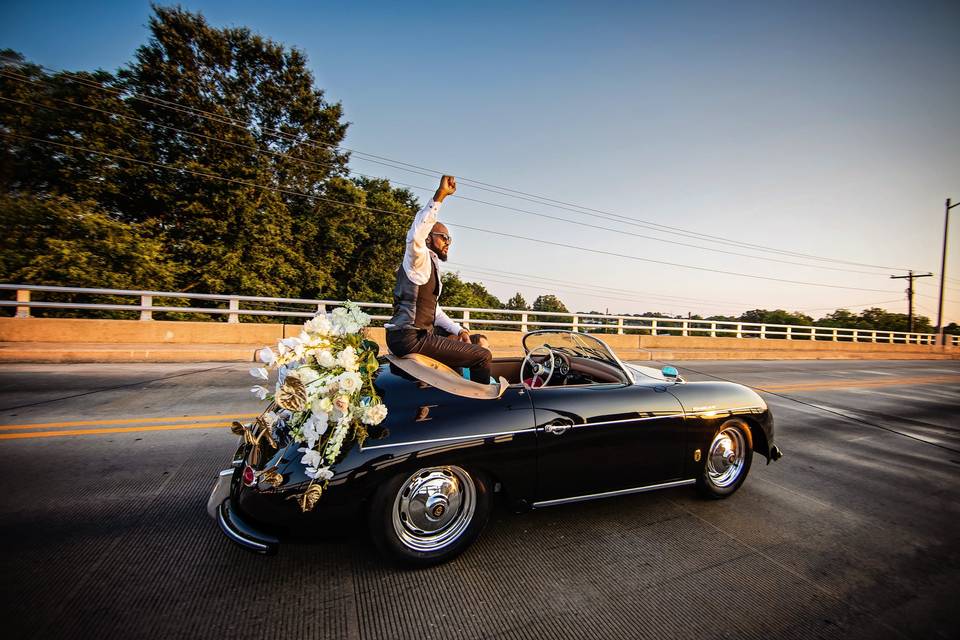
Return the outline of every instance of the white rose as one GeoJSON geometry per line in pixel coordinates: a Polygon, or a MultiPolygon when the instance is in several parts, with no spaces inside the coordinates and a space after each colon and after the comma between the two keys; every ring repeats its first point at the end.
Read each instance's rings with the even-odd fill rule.
{"type": "Polygon", "coordinates": [[[345,414],[348,412],[350,405],[350,400],[347,396],[341,395],[336,398],[333,402],[334,408],[338,410],[341,414],[345,414]]]}
{"type": "Polygon", "coordinates": [[[340,390],[347,394],[352,394],[359,390],[362,384],[362,379],[358,373],[349,371],[340,375],[337,379],[340,390]]]}
{"type": "Polygon", "coordinates": [[[377,425],[385,419],[387,415],[387,407],[383,404],[378,404],[365,407],[362,422],[369,425],[377,425]]]}
{"type": "Polygon", "coordinates": [[[320,374],[312,368],[307,366],[304,366],[299,368],[294,372],[288,375],[298,377],[305,386],[313,383],[320,379],[320,374]]]}
{"type": "Polygon", "coordinates": [[[332,329],[330,320],[326,314],[319,314],[304,324],[304,328],[307,332],[321,336],[326,336],[330,334],[332,329]]]}
{"type": "Polygon", "coordinates": [[[352,346],[348,346],[338,354],[336,363],[348,371],[356,371],[358,367],[357,362],[357,356],[356,352],[352,346]]]}
{"type": "Polygon", "coordinates": [[[334,407],[332,402],[329,397],[324,397],[319,400],[316,404],[316,408],[313,410],[316,411],[318,407],[323,413],[327,414],[331,413],[334,407]]]}
{"type": "Polygon", "coordinates": [[[329,350],[324,349],[315,354],[315,358],[320,366],[326,368],[332,368],[337,365],[337,361],[329,350]]]}

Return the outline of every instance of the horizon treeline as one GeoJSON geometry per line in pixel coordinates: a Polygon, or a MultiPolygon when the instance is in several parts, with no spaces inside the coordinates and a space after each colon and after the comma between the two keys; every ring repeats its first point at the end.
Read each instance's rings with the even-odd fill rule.
{"type": "MultiPolygon", "coordinates": [[[[414,194],[385,180],[349,176],[349,153],[340,148],[348,127],[341,104],[329,101],[308,68],[305,54],[242,28],[214,28],[200,15],[175,7],[154,7],[146,41],[118,71],[51,72],[10,50],[0,51],[0,216],[6,238],[0,247],[0,279],[8,283],[296,298],[389,302],[408,224],[420,205],[414,194]]],[[[447,273],[442,303],[447,306],[523,309],[528,305],[519,293],[503,303],[480,283],[463,281],[457,273],[447,273]]],[[[906,316],[872,308],[858,315],[839,309],[815,324],[906,331],[906,316]]],[[[798,312],[752,310],[737,317],[715,316],[708,319],[813,325],[813,319],[798,312]]],[[[556,295],[543,294],[528,308],[537,311],[568,311],[556,295]]],[[[45,300],[130,302],[109,296],[47,294],[45,300]]],[[[929,319],[917,316],[914,330],[930,331],[929,319]]],[[[154,304],[184,306],[184,300],[164,299],[154,304]]],[[[126,312],[98,312],[99,316],[122,317],[126,312]]],[[[64,312],[37,311],[37,315],[72,315],[64,312]]],[[[169,313],[158,317],[196,317],[169,313]]]]}

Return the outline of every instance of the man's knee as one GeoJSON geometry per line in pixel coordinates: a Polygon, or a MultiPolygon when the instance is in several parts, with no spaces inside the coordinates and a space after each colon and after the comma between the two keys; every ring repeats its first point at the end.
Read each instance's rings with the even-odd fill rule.
{"type": "Polygon", "coordinates": [[[492,352],[488,349],[482,347],[478,349],[478,366],[488,367],[492,362],[492,352]]]}

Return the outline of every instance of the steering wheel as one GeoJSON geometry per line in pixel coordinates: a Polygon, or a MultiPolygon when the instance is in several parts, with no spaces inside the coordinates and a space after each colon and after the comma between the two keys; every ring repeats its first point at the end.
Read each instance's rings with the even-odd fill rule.
{"type": "Polygon", "coordinates": [[[520,374],[521,379],[526,388],[535,388],[546,386],[552,377],[556,366],[556,358],[554,352],[548,347],[543,345],[534,348],[527,353],[521,365],[520,374]],[[524,379],[524,370],[529,367],[532,376],[528,379],[524,379]]]}

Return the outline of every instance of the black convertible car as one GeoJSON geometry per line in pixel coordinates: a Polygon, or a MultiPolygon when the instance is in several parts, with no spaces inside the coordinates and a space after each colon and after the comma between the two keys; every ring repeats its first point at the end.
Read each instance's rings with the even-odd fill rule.
{"type": "Polygon", "coordinates": [[[257,552],[274,553],[283,534],[328,528],[346,518],[365,516],[374,543],[385,555],[408,565],[423,566],[449,560],[476,540],[487,520],[495,493],[519,510],[694,484],[707,497],[722,498],[734,493],[747,478],[754,451],[771,461],[779,458],[771,413],[760,396],[746,387],[726,382],[685,382],[671,366],[661,370],[625,364],[597,337],[569,331],[534,331],[523,336],[525,357],[495,358],[492,369],[500,384],[477,385],[441,364],[420,356],[382,358],[375,384],[390,413],[385,421],[373,429],[362,446],[355,445],[334,468],[335,474],[313,511],[303,513],[294,498],[308,483],[297,444],[282,430],[243,440],[230,467],[221,472],[207,507],[229,539],[257,552]]]}

